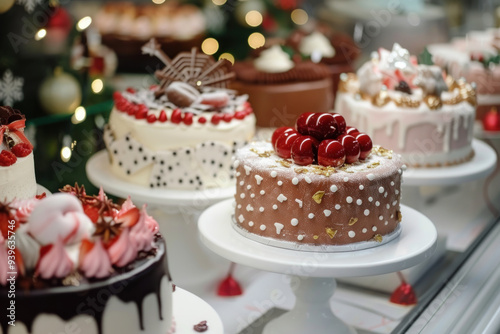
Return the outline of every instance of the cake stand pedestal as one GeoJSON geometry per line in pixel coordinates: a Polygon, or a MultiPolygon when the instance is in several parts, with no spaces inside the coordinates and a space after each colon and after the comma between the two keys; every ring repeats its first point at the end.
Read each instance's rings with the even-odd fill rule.
{"type": "Polygon", "coordinates": [[[234,211],[231,200],[226,200],[208,208],[200,217],[198,225],[201,239],[207,247],[216,253],[232,261],[262,270],[291,275],[291,286],[296,296],[296,303],[293,309],[268,323],[262,334],[287,334],[320,333],[352,334],[357,332],[334,315],[330,308],[329,300],[333,296],[336,286],[335,278],[374,275],[398,271],[418,264],[431,256],[436,245],[437,235],[436,229],[430,220],[415,210],[405,206],[401,208],[403,217],[401,234],[398,238],[383,245],[363,250],[325,253],[291,250],[262,244],[244,237],[233,228],[232,217],[234,211]]]}
{"type": "Polygon", "coordinates": [[[127,182],[112,173],[106,151],[100,151],[90,158],[86,166],[87,177],[96,186],[102,186],[105,192],[125,199],[129,195],[136,205],[148,204],[148,209],[159,223],[161,232],[166,240],[168,248],[168,264],[173,276],[174,282],[190,291],[200,294],[213,290],[217,281],[225,276],[229,267],[229,262],[208,251],[198,238],[197,223],[200,214],[209,206],[222,200],[230,198],[234,195],[235,188],[217,188],[195,191],[151,189],[127,182]]]}

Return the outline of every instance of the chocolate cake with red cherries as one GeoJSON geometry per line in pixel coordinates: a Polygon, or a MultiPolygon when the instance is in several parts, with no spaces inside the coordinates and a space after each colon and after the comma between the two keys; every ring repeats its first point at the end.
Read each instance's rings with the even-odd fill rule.
{"type": "Polygon", "coordinates": [[[347,125],[341,115],[328,113],[305,113],[298,118],[295,129],[290,127],[279,128],[273,133],[272,142],[254,142],[236,152],[235,159],[237,186],[233,225],[237,231],[250,238],[263,243],[291,249],[322,251],[337,251],[366,248],[378,245],[393,239],[399,234],[402,216],[400,209],[402,171],[405,167],[399,155],[379,146],[373,146],[370,137],[347,125]]]}

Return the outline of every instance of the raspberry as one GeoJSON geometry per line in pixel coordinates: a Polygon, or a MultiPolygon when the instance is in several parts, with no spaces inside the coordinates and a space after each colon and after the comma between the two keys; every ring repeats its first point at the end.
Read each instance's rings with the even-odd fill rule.
{"type": "Polygon", "coordinates": [[[2,150],[2,151],[0,154],[0,166],[10,166],[14,164],[17,160],[16,156],[11,152],[6,150],[2,150]]]}
{"type": "Polygon", "coordinates": [[[17,157],[25,157],[29,155],[32,151],[32,147],[30,144],[24,143],[19,143],[14,146],[13,146],[11,150],[13,154],[17,157]]]}

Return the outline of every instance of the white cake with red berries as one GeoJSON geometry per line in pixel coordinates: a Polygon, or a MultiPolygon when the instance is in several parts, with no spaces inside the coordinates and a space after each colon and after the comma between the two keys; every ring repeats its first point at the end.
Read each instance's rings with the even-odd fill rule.
{"type": "Polygon", "coordinates": [[[236,230],[248,238],[270,245],[300,250],[323,251],[341,251],[359,249],[376,246],[391,240],[399,235],[401,218],[400,208],[402,171],[405,167],[399,155],[379,146],[373,146],[369,136],[351,127],[347,127],[343,117],[338,114],[324,113],[306,113],[297,118],[296,129],[283,127],[275,130],[271,142],[254,142],[237,151],[235,158],[237,184],[233,225],[236,230]]]}
{"type": "Polygon", "coordinates": [[[35,176],[33,154],[33,147],[24,134],[25,122],[25,117],[20,111],[3,105],[0,109],[0,200],[26,199],[35,196],[37,187],[35,176]]]}
{"type": "Polygon", "coordinates": [[[165,258],[166,252],[164,240],[160,234],[157,222],[147,214],[145,206],[138,208],[128,199],[120,206],[109,200],[102,191],[98,196],[87,196],[84,188],[66,186],[61,193],[42,198],[34,198],[9,202],[0,201],[0,293],[0,306],[4,311],[4,318],[0,323],[0,334],[33,334],[64,333],[77,329],[82,334],[108,334],[169,333],[172,328],[172,288],[165,258]]]}
{"type": "Polygon", "coordinates": [[[234,77],[230,70],[231,64],[224,59],[216,63],[210,56],[199,54],[195,49],[190,53],[181,53],[172,61],[164,54],[153,39],[143,48],[144,52],[158,56],[167,65],[163,70],[157,71],[156,75],[160,80],[160,85],[145,89],[130,89],[121,93],[115,93],[115,104],[105,130],[105,140],[111,163],[112,172],[125,180],[151,188],[195,190],[217,187],[227,187],[234,184],[231,157],[237,148],[244,146],[254,136],[255,126],[255,118],[246,96],[238,96],[236,92],[225,88],[225,82],[234,77]]]}
{"type": "Polygon", "coordinates": [[[451,77],[443,78],[442,70],[438,66],[417,65],[415,60],[409,55],[408,51],[395,44],[392,51],[381,49],[354,74],[345,75],[341,84],[335,107],[336,112],[341,113],[352,126],[363,128],[377,144],[392,148],[403,156],[404,161],[413,167],[433,167],[457,164],[470,160],[473,156],[472,142],[476,105],[475,91],[472,86],[464,81],[453,81],[451,77]]]}

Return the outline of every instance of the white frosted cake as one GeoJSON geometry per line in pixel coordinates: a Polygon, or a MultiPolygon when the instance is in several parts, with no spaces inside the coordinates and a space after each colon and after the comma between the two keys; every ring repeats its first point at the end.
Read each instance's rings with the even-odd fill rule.
{"type": "Polygon", "coordinates": [[[160,85],[144,89],[129,89],[121,93],[115,93],[115,104],[105,131],[105,141],[110,158],[112,171],[118,176],[130,182],[153,188],[194,190],[215,187],[226,187],[234,184],[231,157],[237,148],[241,147],[253,137],[255,129],[255,118],[246,96],[238,96],[236,92],[225,88],[225,82],[234,76],[230,71],[230,63],[225,60],[216,63],[210,56],[199,54],[195,49],[190,53],[182,53],[172,60],[164,54],[153,39],[142,49],[146,53],[157,55],[167,66],[155,74],[160,80],[160,85]]]}
{"type": "Polygon", "coordinates": [[[37,187],[35,176],[33,153],[33,147],[24,134],[25,122],[25,116],[18,110],[2,106],[0,109],[0,200],[10,201],[14,199],[25,199],[35,196],[37,187]]]}
{"type": "Polygon", "coordinates": [[[40,199],[35,198],[7,203],[0,201],[0,223],[7,228],[0,232],[0,306],[3,310],[4,318],[0,323],[0,334],[33,334],[64,333],[78,329],[79,333],[92,334],[146,334],[168,333],[172,328],[172,288],[165,259],[166,249],[156,221],[147,214],[145,206],[138,208],[128,199],[120,206],[108,199],[102,191],[98,196],[87,196],[84,188],[65,186],[64,192],[40,199]]]}
{"type": "Polygon", "coordinates": [[[453,165],[470,160],[474,153],[471,145],[476,106],[475,91],[471,85],[462,80],[454,81],[450,76],[444,80],[442,70],[438,66],[417,65],[415,60],[409,55],[408,51],[395,44],[392,51],[381,49],[354,74],[347,74],[343,76],[336,102],[336,111],[344,116],[347,122],[353,126],[363,128],[376,144],[386,147],[390,147],[396,152],[400,153],[407,164],[416,167],[427,167],[453,165]]]}

